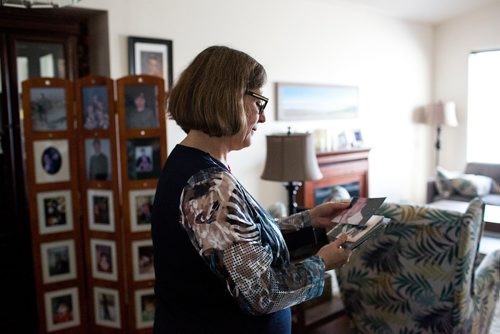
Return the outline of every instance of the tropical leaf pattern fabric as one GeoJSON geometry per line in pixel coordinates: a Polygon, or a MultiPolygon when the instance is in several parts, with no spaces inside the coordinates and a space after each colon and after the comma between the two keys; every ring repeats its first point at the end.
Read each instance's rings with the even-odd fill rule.
{"type": "Polygon", "coordinates": [[[413,205],[383,204],[376,214],[391,218],[385,229],[374,238],[368,240],[352,254],[350,261],[336,272],[343,301],[347,312],[356,330],[361,333],[423,334],[428,333],[488,333],[500,289],[500,251],[489,254],[481,261],[478,249],[482,228],[484,206],[481,200],[477,198],[471,201],[465,214],[413,205]]]}

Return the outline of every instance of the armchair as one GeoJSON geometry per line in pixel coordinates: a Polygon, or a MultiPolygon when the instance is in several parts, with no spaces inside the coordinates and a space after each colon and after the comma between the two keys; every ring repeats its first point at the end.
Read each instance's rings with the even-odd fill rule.
{"type": "Polygon", "coordinates": [[[500,250],[489,254],[483,259],[477,250],[482,232],[484,203],[477,198],[472,201],[464,214],[455,212],[409,205],[385,204],[376,213],[392,219],[383,231],[374,238],[367,241],[353,253],[349,262],[336,272],[343,301],[348,315],[357,331],[367,333],[487,333],[491,323],[494,309],[498,301],[500,286],[500,250]]]}

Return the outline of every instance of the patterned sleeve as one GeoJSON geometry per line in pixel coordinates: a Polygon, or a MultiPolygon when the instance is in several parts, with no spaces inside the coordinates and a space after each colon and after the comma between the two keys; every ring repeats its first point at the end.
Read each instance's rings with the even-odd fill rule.
{"type": "Polygon", "coordinates": [[[242,309],[252,314],[264,314],[274,312],[320,295],[323,289],[325,265],[319,256],[313,256],[299,263],[290,263],[287,249],[278,227],[273,220],[259,211],[259,207],[234,178],[231,174],[217,170],[207,170],[199,173],[190,179],[181,196],[180,206],[181,214],[181,223],[186,230],[194,247],[217,276],[225,281],[229,292],[239,303],[242,309]]]}

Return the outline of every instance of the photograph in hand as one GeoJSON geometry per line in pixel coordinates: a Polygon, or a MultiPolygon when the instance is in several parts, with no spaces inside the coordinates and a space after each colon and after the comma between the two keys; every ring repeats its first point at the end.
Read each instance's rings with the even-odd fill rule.
{"type": "Polygon", "coordinates": [[[332,219],[332,222],[342,224],[346,224],[357,225],[362,226],[366,224],[369,219],[381,205],[384,201],[386,197],[380,198],[372,198],[354,197],[351,202],[351,204],[348,209],[343,210],[337,215],[332,219]]]}

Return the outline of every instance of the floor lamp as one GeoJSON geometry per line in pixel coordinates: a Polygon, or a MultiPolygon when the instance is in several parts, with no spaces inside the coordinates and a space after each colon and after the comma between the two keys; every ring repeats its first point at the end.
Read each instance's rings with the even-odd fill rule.
{"type": "Polygon", "coordinates": [[[322,178],[316,157],[313,136],[309,133],[291,133],[289,130],[287,134],[276,134],[267,136],[267,153],[265,167],[261,178],[267,180],[284,182],[284,185],[288,192],[288,213],[292,214],[297,212],[296,194],[302,183],[302,181],[315,180],[322,178]]]}
{"type": "Polygon", "coordinates": [[[431,125],[436,126],[437,130],[435,147],[436,149],[436,154],[435,165],[439,167],[439,155],[441,147],[440,137],[441,133],[441,126],[451,126],[453,127],[458,125],[455,103],[453,102],[448,102],[444,103],[440,101],[436,103],[431,104],[427,109],[427,113],[426,122],[431,125]]]}

